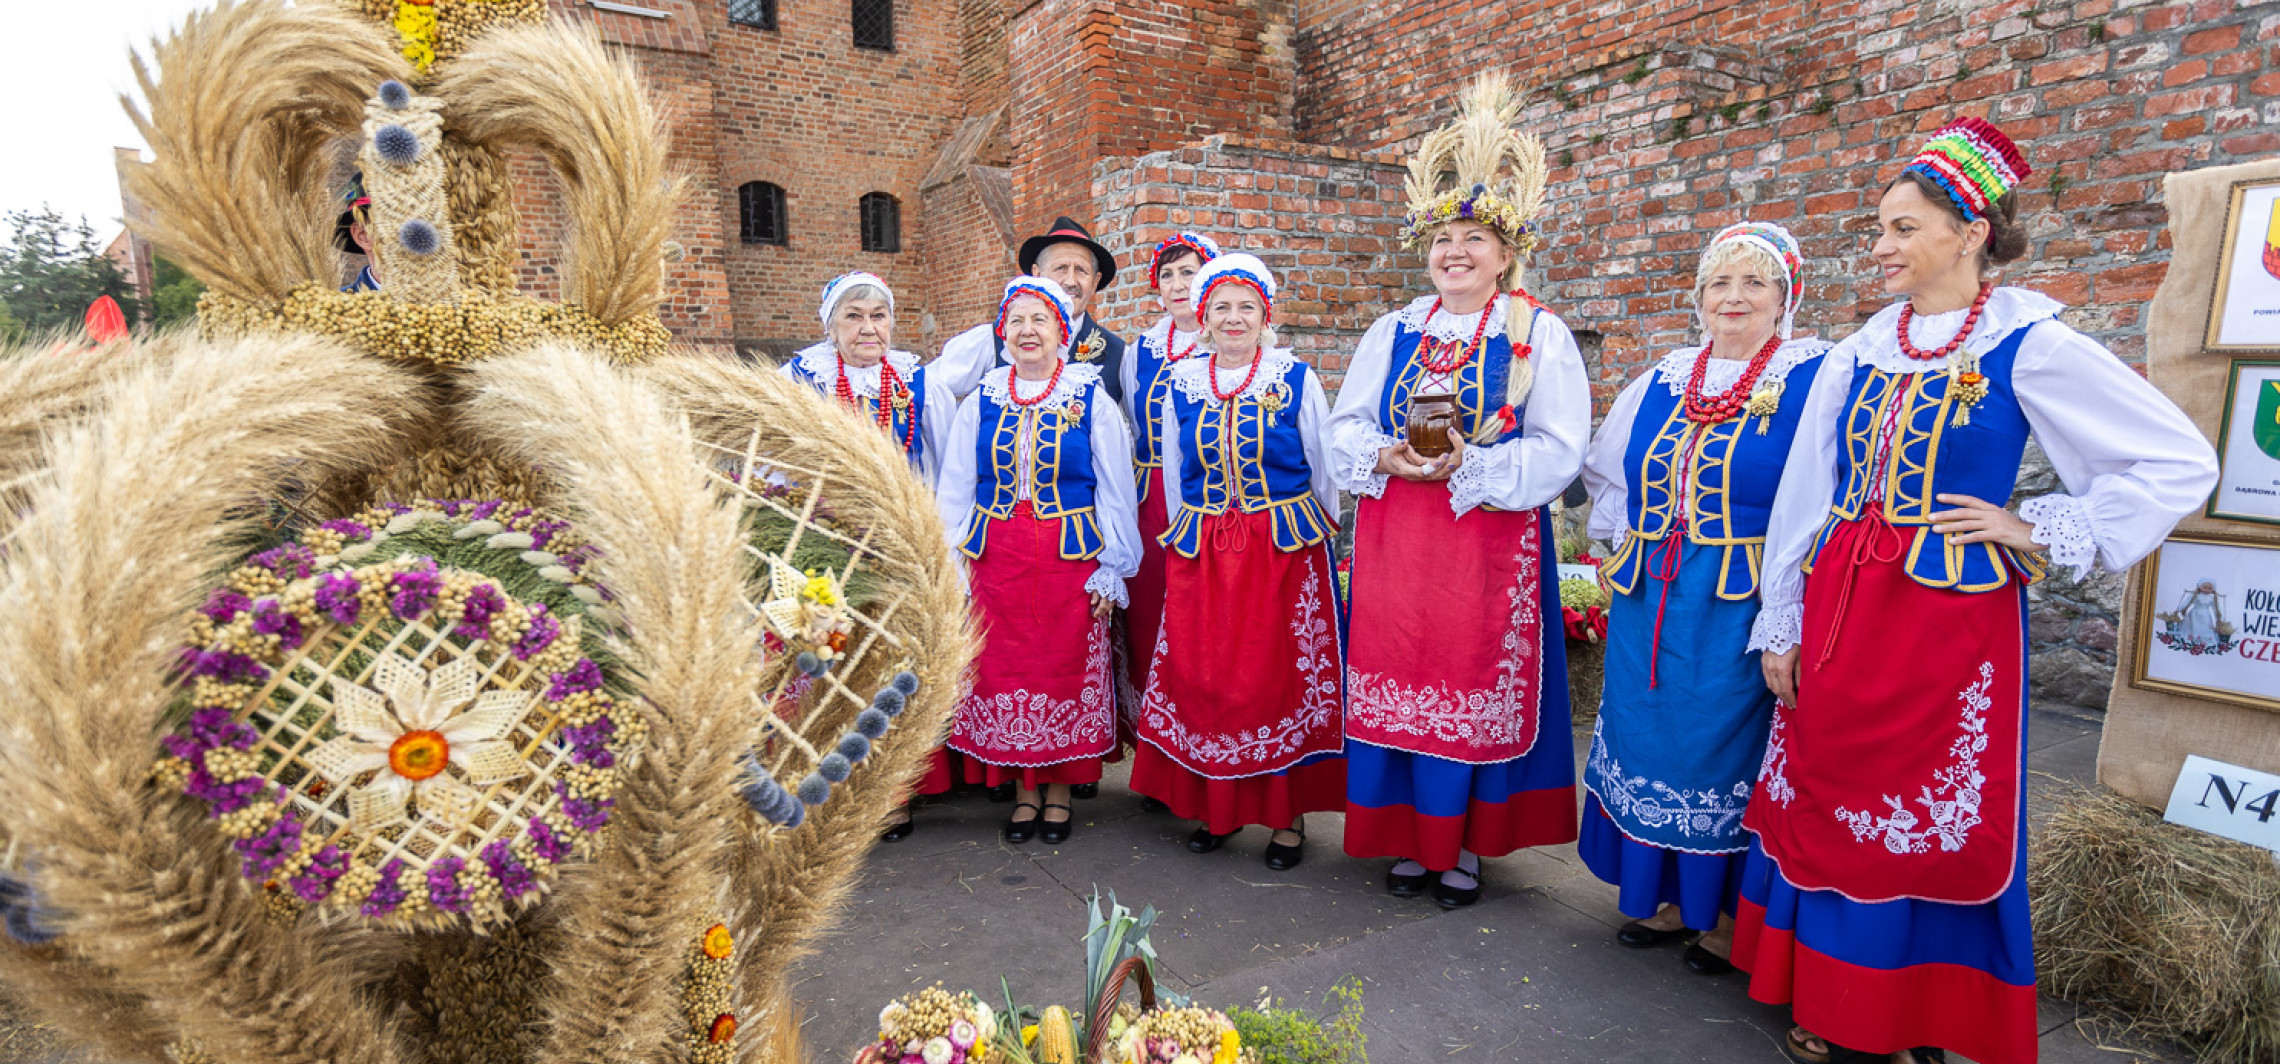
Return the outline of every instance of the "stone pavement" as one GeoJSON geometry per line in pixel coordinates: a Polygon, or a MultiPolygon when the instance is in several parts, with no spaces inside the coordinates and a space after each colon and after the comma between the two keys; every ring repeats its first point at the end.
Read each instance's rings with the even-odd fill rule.
{"type": "MultiPolygon", "coordinates": [[[[971,792],[921,807],[912,838],[878,847],[839,927],[795,979],[812,1061],[836,1064],[875,1032],[876,1011],[893,997],[937,981],[999,1000],[1002,975],[1022,1003],[1081,1005],[1085,898],[1096,885],[1134,909],[1153,904],[1162,915],[1153,936],[1163,983],[1218,1007],[1253,1004],[1265,990],[1292,1003],[1317,1006],[1328,987],[1349,974],[1362,979],[1370,1059],[1377,1064],[1435,1061],[1778,1063],[1787,1010],[1750,1001],[1742,974],[1705,979],[1682,968],[1680,947],[1633,951],[1615,943],[1614,891],[1591,875],[1570,845],[1487,861],[1485,898],[1468,909],[1444,914],[1430,899],[1395,900],[1381,886],[1389,862],[1349,860],[1340,853],[1340,816],[1312,815],[1306,862],[1292,873],[1272,873],[1260,860],[1268,833],[1252,827],[1212,855],[1191,855],[1182,845],[1193,824],[1142,810],[1115,765],[1099,799],[1077,803],[1079,828],[1065,845],[1008,846],[997,831],[1009,808],[971,792]]],[[[2030,767],[2045,792],[2057,780],[2093,779],[2099,721],[2071,710],[2037,708],[2030,727],[2030,767]]],[[[2097,1045],[2077,1027],[2075,1007],[2045,998],[2041,1018],[2044,1064],[2126,1064],[2165,1057],[2097,1045]]],[[[1590,736],[1576,735],[1579,761],[1590,736]]]]}

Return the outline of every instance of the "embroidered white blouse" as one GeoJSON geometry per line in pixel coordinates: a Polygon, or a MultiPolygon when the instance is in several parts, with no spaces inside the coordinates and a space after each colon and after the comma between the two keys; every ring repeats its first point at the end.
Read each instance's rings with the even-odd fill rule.
{"type": "Polygon", "coordinates": [[[1139,407],[1146,397],[1142,395],[1138,375],[1140,362],[1139,345],[1144,343],[1159,352],[1158,358],[1165,359],[1193,347],[1196,355],[1206,354],[1200,346],[1201,333],[1177,329],[1172,318],[1166,315],[1142,333],[1138,340],[1128,347],[1120,368],[1127,415],[1135,426],[1145,423],[1150,414],[1139,407]]]}
{"type": "MultiPolygon", "coordinates": [[[[1339,512],[1337,486],[1330,477],[1330,461],[1323,432],[1329,413],[1327,397],[1317,373],[1304,374],[1303,396],[1298,397],[1298,426],[1310,472],[1310,489],[1326,515],[1335,520],[1339,512]]],[[[1200,404],[1214,405],[1219,402],[1204,375],[1208,371],[1216,374],[1216,387],[1220,392],[1241,386],[1250,367],[1222,368],[1206,353],[1199,351],[1196,356],[1172,365],[1172,386],[1200,404]]],[[[1176,413],[1168,402],[1158,410],[1164,477],[1164,503],[1168,520],[1176,522],[1183,505],[1180,436],[1176,413]]],[[[1259,372],[1237,399],[1257,400],[1281,382],[1297,359],[1289,349],[1271,349],[1260,356],[1259,372]]]]}
{"type": "MultiPolygon", "coordinates": [[[[931,486],[938,477],[943,451],[957,407],[957,396],[931,372],[924,376],[923,414],[918,430],[923,440],[918,468],[922,479],[931,486]]],[[[804,348],[779,368],[782,373],[794,375],[795,367],[819,384],[826,398],[834,397],[839,366],[835,348],[828,341],[804,348]]],[[[859,398],[876,401],[882,376],[877,365],[863,367],[847,366],[849,387],[859,398]]],[[[917,355],[906,351],[890,350],[884,361],[893,366],[903,380],[908,383],[921,365],[917,355]]]]}
{"type": "MultiPolygon", "coordinates": [[[[2034,525],[2032,540],[2048,548],[2053,561],[2083,575],[2094,565],[2118,573],[2156,549],[2180,519],[2203,505],[2217,478],[2216,455],[2207,440],[2174,403],[2100,345],[2057,320],[2062,304],[2030,289],[1996,288],[1966,346],[1984,354],[2017,330],[2030,327],[2013,365],[2012,384],[2034,435],[2066,491],[2026,500],[2018,515],[2034,525]]],[[[1945,372],[1944,363],[1919,363],[1900,352],[1897,332],[1900,304],[1893,304],[1833,350],[1823,362],[1787,462],[1770,519],[1760,593],[1763,603],[1748,648],[1781,653],[1800,642],[1805,577],[1800,566],[1832,507],[1837,478],[1839,425],[1857,364],[1899,373],[1945,372]]],[[[1920,349],[1937,349],[1955,336],[1969,312],[1914,316],[1909,340],[1920,349]]]]}
{"type": "MultiPolygon", "coordinates": [[[[1705,347],[1688,347],[1673,352],[1626,385],[1618,395],[1587,449],[1582,474],[1591,498],[1591,512],[1586,531],[1594,539],[1614,540],[1628,532],[1626,456],[1637,415],[1649,387],[1664,386],[1672,396],[1683,396],[1698,358],[1704,357],[1705,347]]],[[[1768,362],[1758,380],[1759,386],[1785,384],[1791,370],[1832,347],[1827,341],[1803,338],[1785,341],[1768,362]]],[[[1703,383],[1708,396],[1721,395],[1738,381],[1747,366],[1746,360],[1711,357],[1703,383]]],[[[1692,467],[1679,472],[1679,483],[1692,483],[1692,467]]],[[[1789,393],[1793,401],[1803,401],[1801,389],[1789,393]]]]}
{"type": "MultiPolygon", "coordinates": [[[[1131,437],[1121,412],[1101,388],[1095,390],[1096,400],[1085,407],[1094,477],[1094,506],[1104,545],[1084,589],[1128,606],[1125,580],[1136,573],[1141,555],[1131,437]]],[[[964,541],[973,518],[979,473],[977,449],[981,401],[970,394],[959,404],[943,452],[943,463],[936,485],[938,510],[952,550],[964,541]]],[[[1034,405],[1023,408],[1021,434],[1016,446],[1017,499],[1030,499],[1035,475],[1035,438],[1038,417],[1058,415],[1101,375],[1095,366],[1068,363],[1052,392],[1034,405]]],[[[976,389],[1002,405],[1016,392],[1025,399],[1037,393],[1040,383],[1016,380],[1011,366],[986,374],[976,389]]]]}
{"type": "MultiPolygon", "coordinates": [[[[1554,313],[1536,312],[1528,340],[1535,377],[1525,405],[1520,438],[1492,445],[1467,445],[1463,464],[1450,478],[1452,512],[1459,517],[1484,503],[1508,510],[1532,509],[1556,499],[1577,476],[1591,432],[1591,399],[1586,371],[1572,332],[1554,313]]],[[[1382,496],[1388,475],[1374,472],[1380,450],[1399,441],[1380,430],[1379,404],[1390,373],[1397,323],[1405,322],[1436,337],[1469,341],[1481,323],[1479,315],[1434,314],[1424,321],[1435,300],[1429,295],[1379,319],[1365,334],[1352,358],[1329,422],[1326,441],[1331,475],[1338,486],[1357,495],[1382,496]]],[[[1484,311],[1491,315],[1485,337],[1504,336],[1508,297],[1499,294],[1484,311]]]]}

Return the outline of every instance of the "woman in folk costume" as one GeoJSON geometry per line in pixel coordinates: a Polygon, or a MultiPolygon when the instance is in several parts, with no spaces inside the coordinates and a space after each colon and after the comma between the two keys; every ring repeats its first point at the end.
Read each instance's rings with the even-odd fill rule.
{"type": "Polygon", "coordinates": [[[1123,416],[1101,383],[1099,368],[1065,361],[1071,314],[1067,297],[1053,281],[1024,276],[1007,284],[995,324],[1012,364],[991,369],[958,409],[945,450],[936,496],[950,544],[969,559],[969,583],[984,645],[972,668],[972,687],[960,704],[943,759],[919,788],[922,794],[946,791],[955,772],[987,787],[1017,782],[1020,793],[1004,833],[1010,842],[1062,842],[1070,835],[1070,785],[1099,781],[1102,759],[1118,742],[1109,637],[1110,611],[1126,602],[1125,580],[1136,572],[1139,556],[1130,436],[1123,416]]]}
{"type": "Polygon", "coordinates": [[[1794,1006],[1789,1055],[1818,1063],[1840,1046],[1903,1060],[1940,1060],[1949,1048],[1985,1064],[2022,1064],[2036,1059],[2036,1003],[2024,862],[2025,590],[2050,564],[2121,571],[2157,546],[2180,517],[2200,506],[2217,478],[2213,449],[2177,407],[2110,353],[2058,320],[2061,304],[2028,289],[1992,287],[1986,274],[2026,253],[2013,190],[2032,170],[1997,128],[1969,117],[1942,129],[1883,193],[1874,255],[1894,303],[1823,358],[1768,526],[1760,612],[1749,643],[1781,703],[1745,826],[1753,833],[1732,960],[1750,973],[1753,998],[1794,1006]],[[2029,435],[2038,441],[2065,489],[2006,511],[2029,435]]]}
{"type": "Polygon", "coordinates": [[[1826,342],[1790,339],[1804,270],[1801,248],[1788,231],[1771,223],[1743,222],[1717,233],[1699,261],[1693,299],[1707,343],[1670,354],[1619,392],[1586,457],[1584,476],[1592,494],[1591,535],[1618,543],[1605,569],[1613,590],[1604,691],[1585,774],[1587,793],[1578,849],[1588,868],[1619,890],[1618,907],[1632,919],[1616,936],[1625,946],[1646,947],[1708,931],[1686,954],[1686,965],[1703,975],[1728,972],[1732,919],[1747,845],[1741,822],[1762,757],[1774,701],[1748,643],[1768,514],[1826,342]]]}
{"type": "Polygon", "coordinates": [[[1435,293],[1377,321],[1363,337],[1342,387],[1328,434],[1332,476],[1358,496],[1351,570],[1347,681],[1348,799],[1345,847],[1355,857],[1396,857],[1387,885],[1399,897],[1432,892],[1447,908],[1470,904],[1480,896],[1480,858],[1576,839],[1575,783],[1556,574],[1556,545],[1547,506],[1576,477],[1590,432],[1590,400],[1583,362],[1568,327],[1518,289],[1519,255],[1532,246],[1546,178],[1541,144],[1509,128],[1520,107],[1500,76],[1489,76],[1466,93],[1458,121],[1428,136],[1410,165],[1406,239],[1423,249],[1435,293]],[[1447,455],[1421,456],[1406,437],[1418,396],[1454,396],[1447,455]]]}
{"type": "Polygon", "coordinates": [[[1168,517],[1164,610],[1140,711],[1132,790],[1164,802],[1177,815],[1203,821],[1187,841],[1190,851],[1208,853],[1246,824],[1276,828],[1264,856],[1270,869],[1287,870],[1301,862],[1304,813],[1342,808],[1344,797],[1336,600],[1329,541],[1336,531],[1337,495],[1322,438],[1329,407],[1319,376],[1286,348],[1268,347],[1275,281],[1260,259],[1239,253],[1217,257],[1195,278],[1196,302],[1204,308],[1206,357],[1186,358],[1168,369],[1169,391],[1157,406],[1164,470],[1161,505],[1168,517]]]}
{"type": "Polygon", "coordinates": [[[783,366],[785,372],[871,418],[901,446],[914,468],[931,485],[957,404],[947,390],[931,383],[916,355],[891,348],[895,319],[893,294],[885,282],[874,274],[859,271],[840,276],[825,286],[819,312],[826,339],[799,352],[783,366]]]}
{"type": "Polygon", "coordinates": [[[1194,296],[1196,274],[1220,254],[1217,244],[1205,235],[1182,231],[1156,245],[1151,261],[1150,284],[1166,314],[1159,322],[1142,333],[1122,364],[1125,404],[1133,425],[1139,502],[1139,525],[1143,554],[1137,576],[1130,582],[1131,603],[1125,612],[1126,662],[1131,690],[1126,693],[1127,713],[1137,713],[1139,690],[1145,686],[1163,606],[1165,555],[1159,539],[1169,525],[1162,499],[1163,476],[1157,412],[1170,389],[1170,369],[1198,352],[1202,329],[1194,296]]]}

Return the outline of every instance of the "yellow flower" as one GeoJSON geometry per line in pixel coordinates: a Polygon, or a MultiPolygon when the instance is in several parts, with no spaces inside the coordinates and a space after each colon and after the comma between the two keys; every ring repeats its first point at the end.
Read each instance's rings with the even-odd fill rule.
{"type": "Polygon", "coordinates": [[[436,31],[436,17],[432,7],[417,5],[400,1],[393,22],[394,27],[407,42],[428,40],[436,31]]]}
{"type": "Polygon", "coordinates": [[[424,42],[410,42],[403,47],[402,53],[406,59],[413,63],[417,70],[424,72],[432,65],[435,59],[435,54],[431,46],[424,42]]]}
{"type": "Polygon", "coordinates": [[[1213,1056],[1212,1064],[1233,1064],[1237,1059],[1240,1048],[1240,1036],[1234,1029],[1228,1029],[1221,1033],[1218,1049],[1213,1056]]]}
{"type": "Polygon", "coordinates": [[[1036,1040],[1039,1029],[1038,1025],[1033,1024],[1022,1027],[1021,1032],[1022,1041],[1025,1047],[1032,1045],[1036,1040]]]}
{"type": "Polygon", "coordinates": [[[829,606],[838,604],[838,597],[828,577],[811,571],[803,592],[803,597],[823,605],[829,606]]]}

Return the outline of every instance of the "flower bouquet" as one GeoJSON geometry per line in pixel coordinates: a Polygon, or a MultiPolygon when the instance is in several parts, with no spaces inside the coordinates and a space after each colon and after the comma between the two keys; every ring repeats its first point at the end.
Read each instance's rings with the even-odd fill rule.
{"type": "Polygon", "coordinates": [[[1255,1059],[1242,1048],[1241,1039],[1231,1018],[1218,1010],[1200,1007],[1186,1007],[1143,1013],[1125,1029],[1101,1064],[1248,1064],[1255,1059]]]}
{"type": "Polygon", "coordinates": [[[880,1013],[878,1040],[864,1047],[856,1058],[856,1064],[990,1064],[1000,1028],[994,1010],[970,992],[952,994],[935,985],[889,1003],[880,1013]]]}

